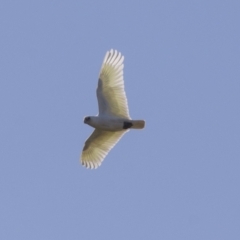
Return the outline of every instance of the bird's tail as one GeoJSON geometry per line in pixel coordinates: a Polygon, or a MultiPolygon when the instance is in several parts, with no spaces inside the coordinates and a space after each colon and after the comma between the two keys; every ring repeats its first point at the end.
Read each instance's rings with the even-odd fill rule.
{"type": "Polygon", "coordinates": [[[131,128],[136,129],[143,129],[145,126],[145,121],[143,120],[131,120],[132,125],[131,128]]]}

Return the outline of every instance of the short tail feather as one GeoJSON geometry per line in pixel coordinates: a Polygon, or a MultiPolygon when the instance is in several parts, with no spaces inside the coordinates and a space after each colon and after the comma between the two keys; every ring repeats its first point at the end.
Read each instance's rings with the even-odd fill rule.
{"type": "Polygon", "coordinates": [[[145,121],[143,120],[131,120],[131,123],[134,124],[130,127],[133,129],[143,129],[145,126],[145,121]]]}

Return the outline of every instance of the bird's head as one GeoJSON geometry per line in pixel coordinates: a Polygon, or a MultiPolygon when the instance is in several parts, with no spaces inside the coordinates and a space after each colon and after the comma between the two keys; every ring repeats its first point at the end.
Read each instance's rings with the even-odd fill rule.
{"type": "Polygon", "coordinates": [[[91,119],[88,115],[87,117],[84,118],[84,123],[89,123],[91,119]]]}

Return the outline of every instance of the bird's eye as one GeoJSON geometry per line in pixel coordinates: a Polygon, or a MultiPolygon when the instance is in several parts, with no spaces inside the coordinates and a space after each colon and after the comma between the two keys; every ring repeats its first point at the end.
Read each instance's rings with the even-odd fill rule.
{"type": "Polygon", "coordinates": [[[90,117],[85,117],[84,122],[86,122],[90,120],[90,117]]]}

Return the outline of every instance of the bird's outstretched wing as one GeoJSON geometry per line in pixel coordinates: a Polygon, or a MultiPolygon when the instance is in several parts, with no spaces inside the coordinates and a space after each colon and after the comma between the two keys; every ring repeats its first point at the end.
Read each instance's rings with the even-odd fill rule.
{"type": "Polygon", "coordinates": [[[99,116],[104,115],[114,116],[118,117],[129,118],[130,120],[128,105],[125,90],[124,91],[123,69],[124,65],[123,64],[124,57],[120,53],[115,50],[111,50],[106,53],[101,69],[98,84],[97,90],[97,94],[99,110],[99,116]]]}
{"type": "Polygon", "coordinates": [[[91,135],[86,141],[83,149],[81,157],[81,164],[88,168],[95,168],[99,167],[107,154],[127,131],[119,131],[115,132],[105,131],[99,129],[95,129],[91,135]]]}

